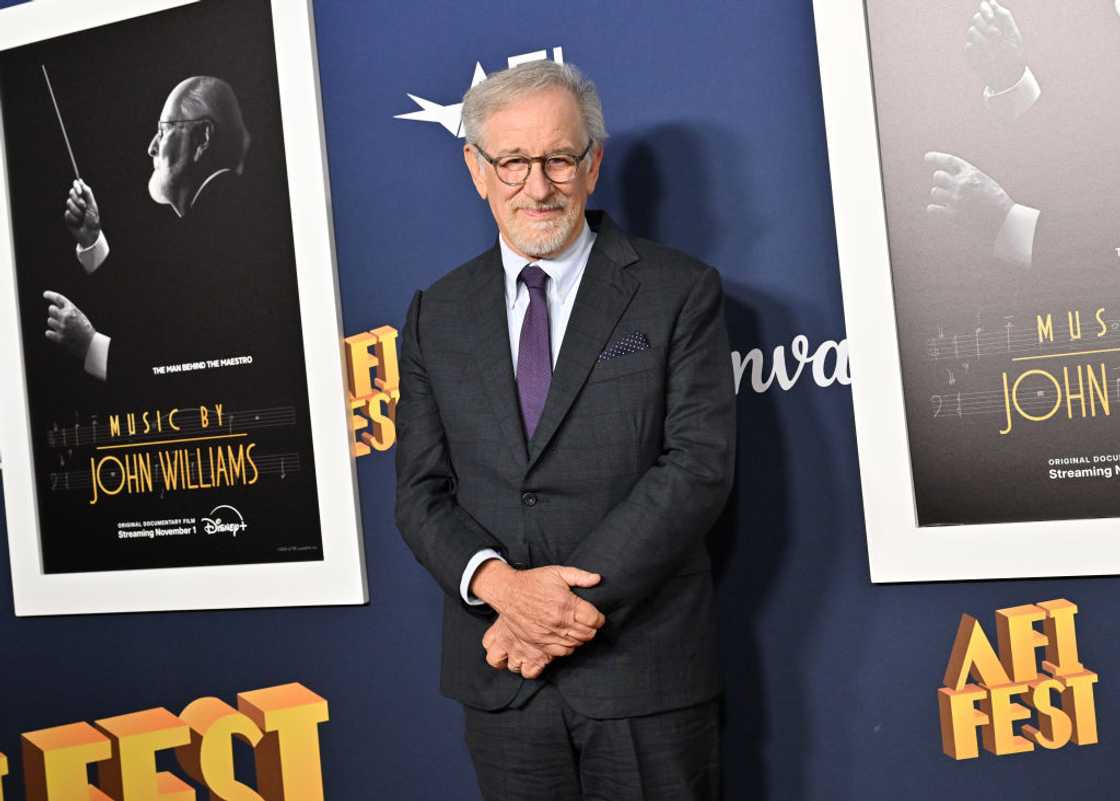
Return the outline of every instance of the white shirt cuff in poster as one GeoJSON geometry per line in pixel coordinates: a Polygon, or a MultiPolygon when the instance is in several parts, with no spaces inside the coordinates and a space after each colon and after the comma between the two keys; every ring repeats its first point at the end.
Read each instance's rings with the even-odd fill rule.
{"type": "Polygon", "coordinates": [[[463,573],[460,585],[460,594],[464,602],[472,606],[480,606],[486,603],[469,592],[469,588],[474,575],[483,563],[491,559],[505,560],[494,549],[483,549],[474,554],[468,563],[463,573]]]}
{"type": "Polygon", "coordinates": [[[1016,120],[1028,111],[1037,102],[1041,95],[1041,87],[1028,66],[1018,82],[1010,88],[996,93],[990,87],[984,87],[983,96],[987,108],[997,116],[1008,122],[1016,120]]]}
{"type": "Polygon", "coordinates": [[[103,232],[100,232],[97,240],[87,248],[83,248],[80,244],[75,246],[77,258],[88,275],[92,274],[107,258],[109,254],[109,246],[103,232]]]}
{"type": "Polygon", "coordinates": [[[1031,268],[1034,242],[1040,210],[1019,204],[1015,204],[1006,217],[997,235],[994,247],[994,254],[997,259],[1024,269],[1031,268]]]}
{"type": "Polygon", "coordinates": [[[102,381],[106,381],[108,355],[111,338],[99,332],[94,334],[84,361],[84,369],[86,373],[102,381]]]}

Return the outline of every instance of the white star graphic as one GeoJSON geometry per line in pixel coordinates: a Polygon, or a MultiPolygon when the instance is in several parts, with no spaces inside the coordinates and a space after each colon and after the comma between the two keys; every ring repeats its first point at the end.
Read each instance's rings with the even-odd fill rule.
{"type": "MultiPolygon", "coordinates": [[[[395,115],[396,119],[432,122],[438,123],[453,135],[459,138],[464,138],[461,119],[462,103],[443,105],[406,92],[406,94],[421,110],[395,115]]],[[[480,63],[476,62],[474,73],[471,84],[471,88],[486,79],[486,74],[480,63]]]]}

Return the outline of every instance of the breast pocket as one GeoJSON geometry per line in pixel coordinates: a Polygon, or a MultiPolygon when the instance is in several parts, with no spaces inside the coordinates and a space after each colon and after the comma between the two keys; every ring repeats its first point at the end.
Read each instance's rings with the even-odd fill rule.
{"type": "Polygon", "coordinates": [[[588,378],[588,383],[596,383],[613,379],[632,374],[654,369],[660,366],[663,348],[651,348],[636,353],[596,362],[588,378]]]}

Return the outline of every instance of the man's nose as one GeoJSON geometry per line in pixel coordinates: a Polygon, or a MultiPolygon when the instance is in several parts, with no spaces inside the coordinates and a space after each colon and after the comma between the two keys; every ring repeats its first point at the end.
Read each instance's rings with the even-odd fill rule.
{"type": "Polygon", "coordinates": [[[542,162],[532,162],[530,168],[530,173],[524,186],[524,191],[532,198],[538,201],[542,201],[549,197],[553,192],[554,186],[547,177],[544,170],[544,166],[542,162]]]}
{"type": "Polygon", "coordinates": [[[158,131],[157,132],[150,141],[147,151],[148,155],[154,158],[158,152],[159,139],[160,135],[158,131]]]}

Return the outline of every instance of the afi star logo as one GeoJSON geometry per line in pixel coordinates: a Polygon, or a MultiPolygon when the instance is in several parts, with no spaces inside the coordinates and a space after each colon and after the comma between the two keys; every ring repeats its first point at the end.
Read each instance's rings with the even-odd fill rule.
{"type": "MultiPolygon", "coordinates": [[[[438,123],[454,136],[463,138],[461,119],[462,103],[443,105],[406,92],[406,94],[421,110],[395,115],[396,119],[431,122],[438,123]]],[[[508,67],[511,68],[523,63],[548,59],[547,49],[508,57],[507,61],[508,67]]],[[[471,83],[472,88],[488,76],[477,61],[471,83]]],[[[560,64],[564,63],[562,46],[552,48],[552,60],[560,64]]]]}

